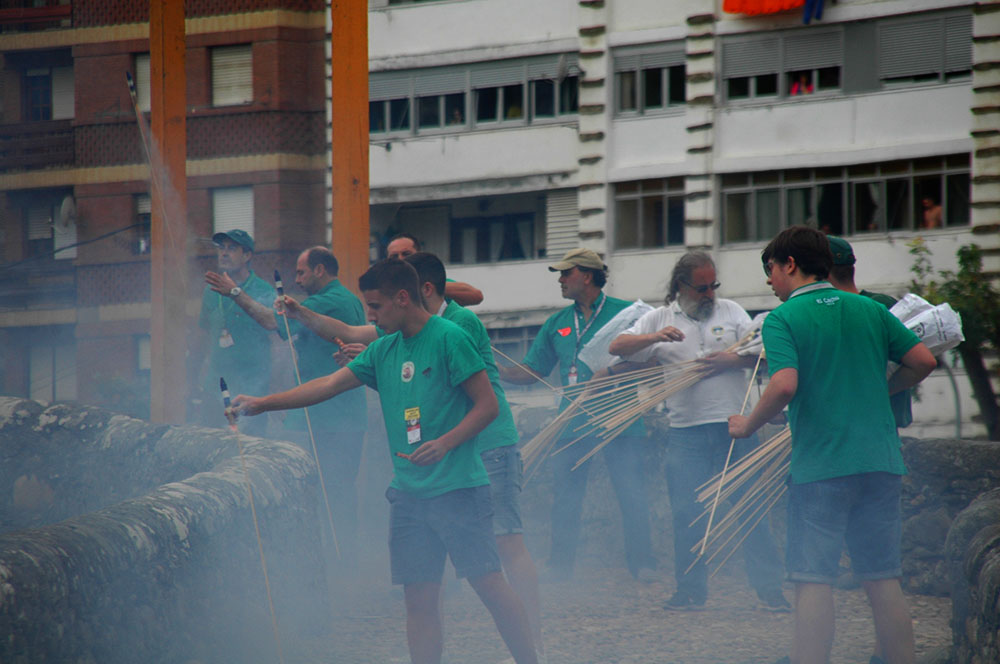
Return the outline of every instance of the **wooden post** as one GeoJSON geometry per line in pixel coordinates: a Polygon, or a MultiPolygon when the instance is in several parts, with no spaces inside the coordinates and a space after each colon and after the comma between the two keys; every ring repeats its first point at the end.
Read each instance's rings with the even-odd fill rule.
{"type": "Polygon", "coordinates": [[[185,311],[187,288],[186,250],[188,234],[186,208],[186,94],[184,3],[173,0],[150,0],[150,41],[151,145],[150,163],[152,212],[151,217],[151,397],[150,420],[159,423],[183,423],[185,419],[187,318],[185,311]]]}
{"type": "Polygon", "coordinates": [[[369,160],[367,12],[368,3],[357,0],[333,0],[331,4],[331,64],[332,202],[332,249],[339,262],[341,283],[358,293],[357,280],[369,267],[369,160]]]}

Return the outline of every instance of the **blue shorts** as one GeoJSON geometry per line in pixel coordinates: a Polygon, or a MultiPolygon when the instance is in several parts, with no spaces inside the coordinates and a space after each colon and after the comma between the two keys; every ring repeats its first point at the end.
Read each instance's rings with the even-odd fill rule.
{"type": "Polygon", "coordinates": [[[874,580],[901,577],[901,515],[900,506],[901,476],[883,472],[874,472],[790,485],[788,509],[788,533],[786,560],[789,580],[795,582],[833,584],[839,575],[839,564],[845,540],[851,559],[853,572],[859,580],[874,580]]]}
{"type": "Polygon", "coordinates": [[[493,531],[496,536],[500,536],[523,533],[523,528],[519,500],[522,484],[523,463],[520,452],[514,444],[483,451],[481,457],[489,477],[493,507],[493,531]]]}
{"type": "Polygon", "coordinates": [[[420,498],[392,487],[387,490],[386,496],[390,504],[389,544],[392,584],[441,583],[446,557],[450,556],[458,578],[476,577],[501,570],[492,523],[492,511],[489,486],[458,489],[430,498],[420,498]]]}

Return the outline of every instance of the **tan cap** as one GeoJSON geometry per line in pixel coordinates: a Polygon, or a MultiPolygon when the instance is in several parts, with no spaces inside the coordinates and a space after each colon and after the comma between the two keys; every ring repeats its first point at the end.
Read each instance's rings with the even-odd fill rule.
{"type": "Polygon", "coordinates": [[[561,271],[570,269],[574,267],[580,267],[606,271],[607,267],[597,253],[591,250],[583,248],[579,248],[568,251],[561,260],[548,266],[550,271],[561,271]]]}

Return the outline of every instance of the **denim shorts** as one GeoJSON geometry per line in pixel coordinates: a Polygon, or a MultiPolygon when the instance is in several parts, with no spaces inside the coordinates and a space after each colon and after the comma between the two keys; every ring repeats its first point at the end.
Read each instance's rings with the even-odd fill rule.
{"type": "Polygon", "coordinates": [[[788,536],[786,558],[789,580],[795,582],[833,584],[838,576],[840,559],[845,541],[851,558],[853,572],[858,580],[875,580],[901,577],[901,517],[900,506],[901,476],[883,472],[874,472],[790,485],[788,512],[788,536]]]}
{"type": "Polygon", "coordinates": [[[440,583],[443,575],[445,556],[449,556],[459,578],[473,578],[502,570],[492,526],[492,511],[489,486],[458,489],[430,498],[420,498],[392,487],[387,490],[386,496],[390,504],[389,544],[392,584],[440,583]]]}
{"type": "Polygon", "coordinates": [[[519,500],[522,484],[523,463],[520,452],[515,445],[508,445],[481,452],[481,457],[489,477],[494,514],[493,519],[494,535],[499,536],[523,533],[523,528],[519,500]]]}

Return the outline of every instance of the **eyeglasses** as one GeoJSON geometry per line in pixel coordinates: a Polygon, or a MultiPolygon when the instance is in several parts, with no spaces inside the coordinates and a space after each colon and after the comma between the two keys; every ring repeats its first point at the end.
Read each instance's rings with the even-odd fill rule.
{"type": "Polygon", "coordinates": [[[706,294],[709,290],[716,291],[721,287],[721,283],[717,281],[707,285],[695,286],[686,280],[681,280],[683,284],[684,284],[696,291],[699,294],[706,294]]]}
{"type": "Polygon", "coordinates": [[[766,276],[770,279],[774,265],[773,261],[769,261],[763,265],[763,269],[766,276]]]}

